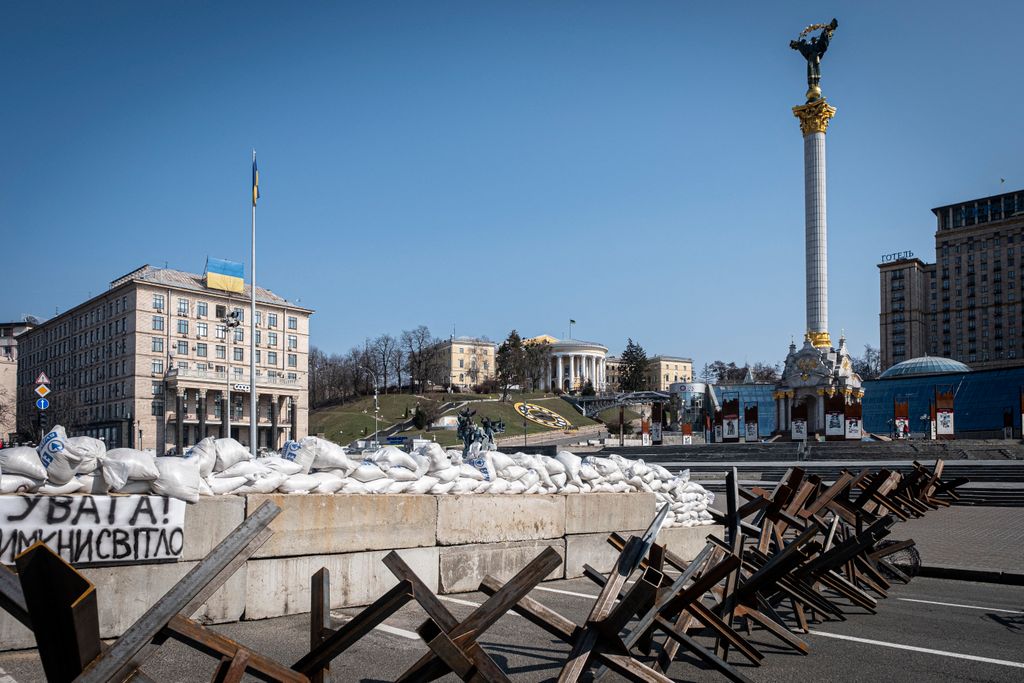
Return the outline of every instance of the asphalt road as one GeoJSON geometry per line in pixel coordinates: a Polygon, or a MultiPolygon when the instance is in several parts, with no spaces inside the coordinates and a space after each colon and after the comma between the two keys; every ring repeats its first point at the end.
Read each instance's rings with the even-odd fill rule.
{"type": "MultiPolygon", "coordinates": [[[[846,621],[812,625],[812,633],[804,637],[812,648],[806,657],[779,646],[756,628],[751,641],[767,656],[759,669],[748,665],[742,659],[730,658],[751,680],[759,682],[835,681],[1024,681],[1024,587],[917,578],[909,586],[897,586],[886,600],[880,601],[878,614],[851,613],[846,621]]],[[[332,681],[391,681],[426,651],[414,631],[424,618],[417,606],[407,606],[337,660],[332,670],[332,681]]],[[[516,681],[553,681],[569,648],[515,614],[506,614],[478,640],[516,681]]],[[[216,626],[217,630],[277,660],[291,664],[308,649],[308,615],[216,626]]],[[[170,641],[143,668],[156,681],[186,681],[209,680],[215,661],[170,641]]],[[[585,578],[545,583],[531,595],[568,618],[581,621],[588,611],[597,588],[585,578]]],[[[11,683],[44,680],[34,650],[0,654],[0,683],[11,683]]],[[[688,657],[676,661],[668,674],[678,681],[721,681],[725,678],[688,657]]],[[[441,598],[458,619],[466,616],[485,598],[476,592],[441,598]]],[[[359,610],[334,611],[337,625],[359,610]]]]}

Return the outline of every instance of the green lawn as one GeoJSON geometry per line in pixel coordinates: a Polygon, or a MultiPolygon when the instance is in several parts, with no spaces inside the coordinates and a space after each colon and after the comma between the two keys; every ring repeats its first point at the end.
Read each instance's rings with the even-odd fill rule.
{"type": "MultiPolygon", "coordinates": [[[[328,407],[310,411],[310,434],[324,434],[325,438],[340,443],[348,443],[363,436],[371,434],[374,430],[374,400],[372,395],[341,405],[328,407]]],[[[408,394],[388,394],[379,396],[380,415],[379,426],[382,429],[405,420],[407,407],[409,416],[413,414],[416,405],[424,400],[422,397],[408,394]]]]}
{"type": "MultiPolygon", "coordinates": [[[[619,417],[618,408],[613,408],[600,412],[597,417],[603,422],[610,422],[616,424],[618,423],[619,417]]],[[[638,419],[641,417],[639,413],[626,407],[624,411],[624,418],[626,422],[638,419]]]]}

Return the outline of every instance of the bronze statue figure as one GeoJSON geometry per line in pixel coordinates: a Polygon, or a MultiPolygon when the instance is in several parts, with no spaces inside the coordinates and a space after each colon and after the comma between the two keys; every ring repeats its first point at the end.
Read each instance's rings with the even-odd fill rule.
{"type": "Polygon", "coordinates": [[[807,98],[808,102],[821,97],[820,80],[820,66],[821,58],[827,50],[831,37],[838,25],[837,21],[834,17],[828,25],[817,24],[807,27],[800,35],[798,40],[790,41],[790,47],[800,52],[807,62],[807,79],[808,85],[807,98]],[[813,30],[824,29],[817,37],[812,37],[809,42],[803,37],[813,30]]]}

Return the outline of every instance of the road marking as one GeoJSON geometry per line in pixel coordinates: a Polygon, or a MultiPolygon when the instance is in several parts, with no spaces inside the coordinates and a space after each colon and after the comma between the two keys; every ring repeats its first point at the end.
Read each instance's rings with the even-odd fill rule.
{"type": "Polygon", "coordinates": [[[810,634],[849,641],[923,653],[994,664],[1024,669],[1024,663],[945,651],[868,639],[826,632],[811,630],[810,634]]]}
{"type": "Polygon", "coordinates": [[[420,637],[416,633],[384,624],[380,624],[374,629],[412,640],[420,640],[420,637]]]}
{"type": "Polygon", "coordinates": [[[987,611],[1000,612],[1014,614],[1024,614],[1024,612],[1017,610],[1011,610],[971,605],[933,601],[928,600],[905,598],[897,598],[898,600],[911,602],[963,608],[987,611]]]}
{"type": "Polygon", "coordinates": [[[599,596],[575,592],[539,586],[536,586],[535,589],[538,590],[573,596],[591,599],[597,598],[599,596]]]}
{"type": "MultiPolygon", "coordinates": [[[[478,603],[466,600],[456,598],[444,595],[441,595],[437,597],[442,600],[462,605],[476,607],[480,607],[482,603],[478,603]]],[[[506,614],[511,614],[517,616],[523,616],[510,609],[506,614]]]]}

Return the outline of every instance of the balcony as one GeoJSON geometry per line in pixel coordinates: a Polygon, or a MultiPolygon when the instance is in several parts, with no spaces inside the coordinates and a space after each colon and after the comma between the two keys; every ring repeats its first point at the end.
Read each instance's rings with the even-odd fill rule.
{"type": "MultiPolygon", "coordinates": [[[[221,385],[229,381],[229,373],[231,382],[249,384],[249,373],[231,373],[208,370],[186,369],[172,368],[165,375],[166,381],[174,381],[181,379],[204,381],[221,385]]],[[[296,389],[301,387],[300,380],[262,374],[257,374],[256,386],[272,386],[296,389]]]]}

